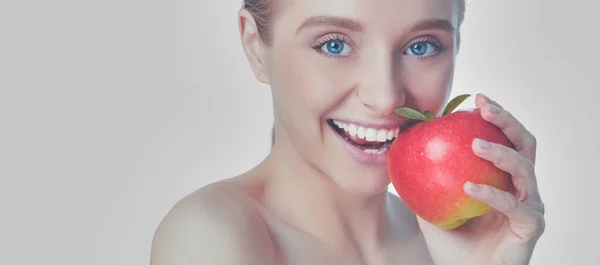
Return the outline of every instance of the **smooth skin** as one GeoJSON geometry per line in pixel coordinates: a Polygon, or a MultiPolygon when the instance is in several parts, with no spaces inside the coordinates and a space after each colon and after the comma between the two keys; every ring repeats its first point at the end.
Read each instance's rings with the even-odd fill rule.
{"type": "Polygon", "coordinates": [[[496,208],[491,213],[466,223],[462,228],[449,231],[436,228],[416,217],[397,196],[387,192],[389,181],[385,164],[362,164],[342,150],[340,136],[326,123],[328,118],[366,124],[403,126],[407,120],[393,113],[394,107],[403,106],[440,113],[450,94],[458,45],[456,2],[446,0],[407,0],[385,1],[361,0],[280,0],[272,28],[273,43],[267,46],[260,42],[253,16],[245,8],[239,11],[240,37],[249,62],[258,80],[272,86],[275,114],[275,141],[272,151],[265,160],[248,172],[201,188],[178,202],[159,225],[152,243],[151,265],[233,264],[250,265],[341,264],[345,265],[430,264],[440,265],[497,264],[521,265],[528,264],[536,244],[544,230],[544,208],[539,193],[534,169],[536,146],[535,138],[518,120],[496,103],[481,94],[476,96],[476,107],[481,109],[482,117],[502,129],[516,147],[516,151],[497,145],[488,146],[474,140],[473,152],[511,174],[517,190],[513,195],[485,186],[465,186],[465,193],[496,208]]]}

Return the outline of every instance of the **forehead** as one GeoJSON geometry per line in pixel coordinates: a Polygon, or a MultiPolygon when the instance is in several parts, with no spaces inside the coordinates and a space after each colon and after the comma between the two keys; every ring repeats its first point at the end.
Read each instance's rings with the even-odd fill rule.
{"type": "MultiPolygon", "coordinates": [[[[295,30],[301,27],[305,27],[312,22],[318,21],[313,18],[341,18],[345,21],[351,23],[347,25],[359,30],[373,32],[393,32],[397,33],[414,26],[416,24],[425,20],[448,20],[450,27],[456,28],[458,21],[458,9],[457,0],[278,0],[278,6],[275,19],[275,29],[279,28],[288,31],[295,30]]],[[[336,22],[336,19],[330,21],[336,22]]]]}

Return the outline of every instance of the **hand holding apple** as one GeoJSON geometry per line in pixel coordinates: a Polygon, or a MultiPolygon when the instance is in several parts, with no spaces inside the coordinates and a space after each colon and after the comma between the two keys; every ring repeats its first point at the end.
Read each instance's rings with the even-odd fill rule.
{"type": "Polygon", "coordinates": [[[514,265],[528,265],[535,246],[545,229],[545,208],[538,189],[535,167],[537,141],[530,131],[507,110],[480,93],[475,100],[476,110],[450,112],[469,95],[460,96],[451,101],[441,117],[435,118],[428,112],[422,113],[402,108],[396,109],[400,113],[421,121],[398,136],[394,145],[388,154],[390,177],[394,186],[407,205],[415,212],[430,254],[436,264],[443,265],[507,264],[514,265]]]}
{"type": "Polygon", "coordinates": [[[428,112],[423,113],[404,107],[397,108],[396,113],[412,119],[417,119],[421,121],[399,134],[388,150],[388,171],[394,188],[407,205],[421,218],[439,227],[446,229],[453,229],[462,225],[471,218],[479,216],[489,212],[492,208],[486,204],[469,197],[463,190],[465,183],[470,182],[490,185],[504,191],[509,191],[513,188],[509,174],[499,169],[491,162],[476,156],[472,150],[472,143],[474,139],[480,139],[510,147],[510,141],[499,128],[483,119],[478,109],[468,110],[462,110],[452,113],[454,108],[471,95],[461,95],[450,101],[441,117],[434,117],[428,112]]]}

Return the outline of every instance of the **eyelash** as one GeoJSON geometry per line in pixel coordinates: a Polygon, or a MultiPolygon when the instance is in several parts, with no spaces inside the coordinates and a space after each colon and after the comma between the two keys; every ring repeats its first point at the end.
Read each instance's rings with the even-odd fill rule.
{"type": "Polygon", "coordinates": [[[348,55],[335,55],[328,53],[322,51],[323,46],[332,41],[340,41],[348,45],[353,48],[352,42],[346,35],[339,33],[332,33],[323,36],[316,40],[315,44],[312,47],[314,50],[321,54],[331,58],[341,58],[350,56],[354,51],[354,50],[348,55]]]}
{"type": "MultiPolygon", "coordinates": [[[[343,34],[335,33],[330,34],[326,35],[319,38],[312,47],[316,51],[321,54],[331,58],[342,58],[350,56],[354,51],[347,55],[336,55],[321,51],[324,45],[332,41],[340,41],[354,48],[350,39],[343,34]]],[[[424,60],[433,58],[439,55],[444,52],[446,48],[440,41],[435,38],[431,36],[426,36],[421,38],[420,38],[413,41],[406,47],[402,53],[403,55],[407,55],[407,50],[413,45],[419,43],[424,43],[432,45],[436,51],[433,54],[424,56],[415,56],[420,60],[424,60]]]]}
{"type": "Polygon", "coordinates": [[[432,45],[435,50],[433,54],[424,56],[415,56],[420,60],[424,60],[431,59],[437,56],[438,56],[446,50],[446,47],[437,39],[431,36],[426,36],[419,39],[412,41],[411,42],[405,49],[401,54],[406,55],[408,48],[409,50],[412,45],[419,43],[424,43],[432,45]]]}

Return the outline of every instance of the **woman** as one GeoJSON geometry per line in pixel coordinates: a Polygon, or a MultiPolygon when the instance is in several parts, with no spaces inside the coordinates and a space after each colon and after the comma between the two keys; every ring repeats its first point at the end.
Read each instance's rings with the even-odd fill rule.
{"type": "Polygon", "coordinates": [[[514,196],[484,185],[465,183],[467,194],[492,206],[496,211],[471,221],[456,230],[441,230],[416,217],[397,197],[386,192],[389,183],[385,165],[386,147],[408,121],[392,112],[396,106],[406,106],[423,110],[441,110],[450,94],[455,58],[459,45],[459,31],[464,11],[464,2],[456,0],[410,0],[388,1],[358,0],[323,1],[317,0],[251,0],[239,12],[240,34],[245,52],[257,79],[272,86],[275,113],[274,142],[271,154],[259,165],[245,174],[206,186],[178,202],[157,229],[152,248],[151,265],[223,264],[258,265],[281,264],[441,264],[455,265],[528,264],[535,245],[544,230],[543,207],[534,175],[535,139],[509,112],[483,95],[477,95],[476,104],[485,119],[501,128],[516,147],[516,151],[480,141],[473,141],[473,152],[511,174],[518,192],[514,196]]]}

